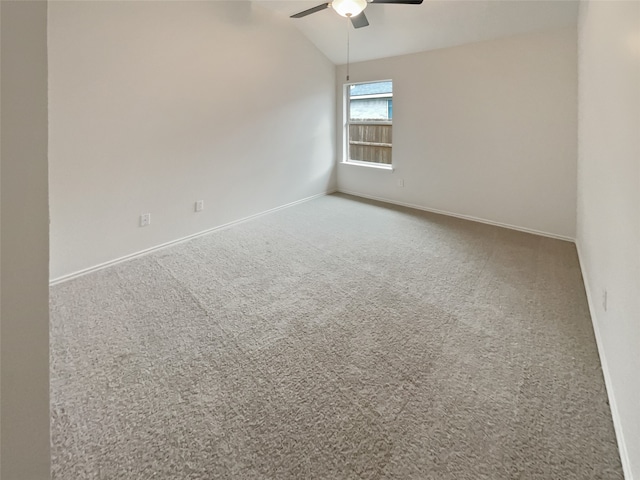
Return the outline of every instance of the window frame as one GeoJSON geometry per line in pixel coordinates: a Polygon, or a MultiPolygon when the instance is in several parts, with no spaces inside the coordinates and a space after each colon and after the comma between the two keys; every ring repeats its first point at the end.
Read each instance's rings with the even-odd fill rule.
{"type": "Polygon", "coordinates": [[[378,125],[388,125],[393,126],[393,118],[390,120],[383,120],[351,121],[351,98],[350,89],[352,85],[357,85],[386,82],[391,82],[392,86],[392,93],[386,97],[393,101],[393,79],[384,79],[382,80],[375,80],[344,83],[343,88],[343,146],[342,163],[351,165],[369,167],[392,171],[393,169],[393,148],[392,146],[391,160],[390,164],[359,160],[350,158],[350,136],[349,131],[351,123],[378,125]]]}

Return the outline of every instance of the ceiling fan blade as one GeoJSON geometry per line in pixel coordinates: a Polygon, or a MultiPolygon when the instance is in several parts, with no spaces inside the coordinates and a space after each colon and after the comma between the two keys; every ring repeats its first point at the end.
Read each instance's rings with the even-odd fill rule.
{"type": "Polygon", "coordinates": [[[381,4],[405,4],[418,5],[423,3],[423,0],[370,0],[370,3],[381,4]]]}
{"type": "Polygon", "coordinates": [[[289,18],[301,18],[306,16],[323,10],[329,7],[329,3],[325,3],[309,9],[290,16],[292,17],[289,18]]]}
{"type": "Polygon", "coordinates": [[[369,24],[368,20],[365,15],[364,11],[354,17],[350,17],[351,22],[355,29],[356,28],[360,28],[368,26],[369,24]]]}

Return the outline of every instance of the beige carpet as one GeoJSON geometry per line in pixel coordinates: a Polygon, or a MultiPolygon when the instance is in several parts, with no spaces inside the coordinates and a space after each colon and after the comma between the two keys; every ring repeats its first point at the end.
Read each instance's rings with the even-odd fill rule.
{"type": "Polygon", "coordinates": [[[621,467],[575,248],[571,243],[334,194],[305,203],[52,287],[51,294],[51,355],[52,467],[54,479],[502,479],[622,479],[621,467]]]}

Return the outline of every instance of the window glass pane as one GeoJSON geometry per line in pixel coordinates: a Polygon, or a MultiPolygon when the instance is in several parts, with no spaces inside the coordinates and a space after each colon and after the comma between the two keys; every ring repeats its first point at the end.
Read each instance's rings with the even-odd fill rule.
{"type": "Polygon", "coordinates": [[[388,81],[384,82],[379,82],[351,85],[349,89],[349,104],[350,120],[371,121],[387,121],[391,120],[392,111],[389,106],[389,102],[392,97],[392,82],[388,81]]]}
{"type": "Polygon", "coordinates": [[[392,161],[392,140],[393,94],[391,81],[384,81],[353,85],[349,86],[347,98],[349,109],[349,115],[347,133],[347,141],[348,159],[371,163],[391,165],[392,161]]]}

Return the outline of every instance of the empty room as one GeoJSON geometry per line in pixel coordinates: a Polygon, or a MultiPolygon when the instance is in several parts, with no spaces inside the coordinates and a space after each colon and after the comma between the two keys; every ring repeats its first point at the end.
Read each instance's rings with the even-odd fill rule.
{"type": "Polygon", "coordinates": [[[619,479],[640,479],[640,1],[491,0],[29,1],[0,2],[1,97],[0,476],[3,480],[228,479],[619,479]]]}

